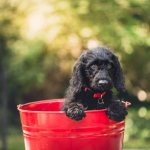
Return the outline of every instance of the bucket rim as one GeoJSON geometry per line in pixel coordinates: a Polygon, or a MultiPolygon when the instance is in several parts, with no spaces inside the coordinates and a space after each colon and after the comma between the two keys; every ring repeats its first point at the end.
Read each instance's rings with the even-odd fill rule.
{"type": "MultiPolygon", "coordinates": [[[[37,110],[32,110],[24,109],[22,108],[28,105],[35,104],[45,103],[52,102],[50,103],[57,102],[64,102],[64,98],[59,98],[61,99],[57,98],[59,99],[52,99],[40,100],[26,103],[22,104],[18,104],[17,107],[18,111],[20,112],[35,113],[53,113],[64,114],[64,111],[50,111],[52,110],[47,111],[37,110]]],[[[86,113],[95,113],[104,112],[108,109],[104,108],[106,109],[94,110],[85,110],[86,113]]]]}

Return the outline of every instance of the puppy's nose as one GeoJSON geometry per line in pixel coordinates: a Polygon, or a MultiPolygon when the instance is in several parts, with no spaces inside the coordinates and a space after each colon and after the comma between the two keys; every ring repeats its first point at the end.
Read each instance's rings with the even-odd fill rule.
{"type": "Polygon", "coordinates": [[[98,83],[100,85],[108,84],[108,81],[106,80],[99,80],[98,83]]]}

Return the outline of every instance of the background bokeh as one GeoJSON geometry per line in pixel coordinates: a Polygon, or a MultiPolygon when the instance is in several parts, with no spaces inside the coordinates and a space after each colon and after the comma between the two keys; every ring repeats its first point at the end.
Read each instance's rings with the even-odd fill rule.
{"type": "Polygon", "coordinates": [[[22,1],[18,0],[1,0],[0,3],[0,133],[1,137],[0,144],[0,149],[5,150],[23,150],[24,148],[21,128],[18,111],[16,109],[17,104],[43,99],[59,98],[63,97],[69,81],[73,64],[83,50],[88,48],[92,48],[98,46],[107,46],[111,48],[120,59],[126,79],[126,85],[128,93],[128,101],[132,102],[132,107],[129,108],[129,114],[126,120],[126,129],[124,141],[124,148],[145,148],[150,149],[150,62],[150,0],[81,0],[77,1],[69,0],[26,0],[22,1]]]}

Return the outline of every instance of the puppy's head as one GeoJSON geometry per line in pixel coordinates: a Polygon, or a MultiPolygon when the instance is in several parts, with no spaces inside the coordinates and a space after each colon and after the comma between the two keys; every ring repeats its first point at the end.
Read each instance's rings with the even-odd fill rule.
{"type": "Polygon", "coordinates": [[[95,91],[105,91],[110,90],[113,86],[119,91],[124,91],[125,89],[124,84],[124,80],[121,67],[117,57],[110,51],[106,48],[99,47],[94,49],[82,53],[82,54],[78,60],[74,68],[72,80],[72,82],[76,83],[77,87],[80,88],[83,86],[88,86],[86,87],[90,88],[95,91]]]}

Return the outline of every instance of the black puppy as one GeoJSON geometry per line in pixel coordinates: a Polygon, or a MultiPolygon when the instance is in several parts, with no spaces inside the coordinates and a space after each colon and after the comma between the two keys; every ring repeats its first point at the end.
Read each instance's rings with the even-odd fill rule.
{"type": "Polygon", "coordinates": [[[74,67],[73,72],[72,79],[71,77],[69,88],[68,88],[63,108],[67,116],[75,120],[80,120],[86,116],[84,110],[90,110],[107,108],[107,112],[106,112],[110,119],[114,120],[119,122],[120,121],[124,120],[126,115],[127,115],[127,109],[123,103],[119,100],[117,98],[113,98],[112,93],[112,88],[114,87],[116,88],[118,92],[123,92],[125,91],[124,80],[121,67],[119,63],[118,58],[107,48],[100,47],[87,51],[83,52],[79,59],[77,61],[74,67]]]}

